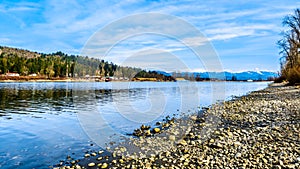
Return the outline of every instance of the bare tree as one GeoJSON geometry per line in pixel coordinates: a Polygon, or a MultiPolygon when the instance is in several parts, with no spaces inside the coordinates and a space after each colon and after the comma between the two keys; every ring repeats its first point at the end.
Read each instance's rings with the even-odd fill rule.
{"type": "Polygon", "coordinates": [[[300,53],[300,9],[296,9],[293,15],[289,15],[285,17],[283,21],[283,25],[288,27],[288,30],[284,32],[284,37],[280,41],[279,39],[278,44],[281,49],[280,55],[281,54],[282,55],[281,62],[282,66],[281,71],[282,76],[292,83],[300,82],[300,61],[299,57],[300,53]]]}

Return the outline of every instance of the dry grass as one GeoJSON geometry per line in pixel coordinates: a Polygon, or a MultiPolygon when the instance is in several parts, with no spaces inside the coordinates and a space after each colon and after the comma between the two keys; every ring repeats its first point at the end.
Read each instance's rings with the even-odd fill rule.
{"type": "Polygon", "coordinates": [[[293,85],[297,83],[300,83],[300,66],[295,66],[297,67],[294,67],[288,70],[287,77],[287,79],[290,85],[293,85]]]}

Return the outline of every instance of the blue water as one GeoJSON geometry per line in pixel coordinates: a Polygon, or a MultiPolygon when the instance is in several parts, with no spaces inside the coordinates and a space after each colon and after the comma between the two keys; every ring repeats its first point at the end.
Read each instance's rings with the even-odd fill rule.
{"type": "Polygon", "coordinates": [[[142,124],[148,124],[152,125],[161,120],[168,115],[187,113],[193,113],[203,106],[208,106],[213,103],[236,96],[243,95],[251,91],[263,89],[269,84],[265,82],[202,82],[197,83],[189,82],[118,82],[114,83],[80,82],[21,82],[19,83],[0,83],[0,168],[47,168],[62,161],[69,155],[75,158],[79,158],[83,156],[85,151],[93,149],[98,149],[103,145],[106,140],[105,138],[115,133],[126,136],[126,134],[130,133],[142,124]]]}

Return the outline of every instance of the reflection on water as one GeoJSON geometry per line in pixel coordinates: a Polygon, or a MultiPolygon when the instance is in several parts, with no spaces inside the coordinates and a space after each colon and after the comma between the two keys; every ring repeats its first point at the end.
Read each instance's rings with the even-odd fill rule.
{"type": "Polygon", "coordinates": [[[71,107],[72,107],[72,91],[65,88],[56,89],[52,88],[40,88],[41,84],[36,86],[34,83],[24,84],[26,83],[2,83],[0,86],[0,112],[1,116],[10,116],[14,114],[22,114],[33,115],[37,117],[39,113],[50,113],[48,114],[57,113],[61,113],[65,111],[73,111],[71,107]]]}
{"type": "Polygon", "coordinates": [[[38,115],[35,113],[60,113],[64,111],[64,106],[71,110],[72,104],[72,91],[62,90],[28,90],[20,89],[22,90],[14,89],[13,90],[7,89],[0,89],[0,95],[1,99],[0,103],[1,115],[4,116],[8,116],[14,114],[19,114],[38,115]]]}
{"type": "Polygon", "coordinates": [[[91,140],[82,128],[84,124],[80,123],[77,115],[87,113],[92,117],[85,120],[92,127],[101,127],[101,123],[105,122],[113,132],[124,134],[130,133],[142,123],[146,123],[151,125],[169,115],[189,110],[197,110],[197,106],[206,106],[219,99],[223,98],[222,92],[215,92],[220,87],[225,87],[225,98],[229,98],[233,95],[239,95],[266,87],[268,83],[221,83],[215,82],[214,84],[206,82],[198,83],[179,83],[137,82],[127,83],[61,82],[46,83],[28,82],[21,83],[0,83],[0,168],[47,168],[63,159],[68,155],[77,158],[82,156],[86,150],[99,148],[100,147],[90,146],[91,140]],[[216,96],[213,98],[213,90],[216,96]],[[101,118],[92,118],[97,116],[101,118]]]}

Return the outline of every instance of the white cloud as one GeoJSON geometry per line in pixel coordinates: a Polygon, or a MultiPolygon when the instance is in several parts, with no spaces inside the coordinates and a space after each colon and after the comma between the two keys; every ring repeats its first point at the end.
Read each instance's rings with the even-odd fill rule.
{"type": "Polygon", "coordinates": [[[238,32],[247,31],[253,31],[264,30],[268,30],[276,28],[276,26],[271,24],[260,24],[252,25],[238,26],[230,24],[223,24],[223,27],[211,29],[206,30],[205,32],[208,34],[226,33],[238,32]],[[227,25],[229,27],[224,27],[227,25]]]}
{"type": "Polygon", "coordinates": [[[118,47],[117,52],[128,51],[130,50],[141,49],[152,47],[163,49],[169,52],[172,52],[188,48],[184,45],[191,46],[195,46],[200,45],[208,41],[200,33],[197,29],[185,22],[181,20],[171,16],[154,13],[137,15],[114,22],[106,27],[105,27],[94,34],[86,45],[83,50],[84,56],[87,50],[90,55],[93,49],[100,55],[104,55],[107,50],[111,47],[116,48],[116,44],[118,47]]]}
{"type": "Polygon", "coordinates": [[[8,11],[11,12],[15,12],[26,11],[30,11],[37,10],[37,8],[33,7],[27,7],[19,6],[21,7],[17,7],[9,8],[8,11]]]}

